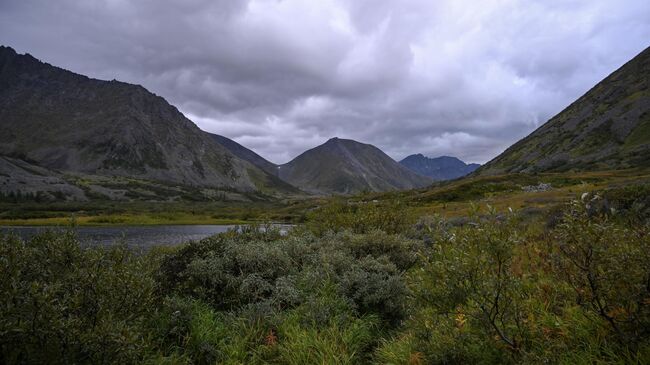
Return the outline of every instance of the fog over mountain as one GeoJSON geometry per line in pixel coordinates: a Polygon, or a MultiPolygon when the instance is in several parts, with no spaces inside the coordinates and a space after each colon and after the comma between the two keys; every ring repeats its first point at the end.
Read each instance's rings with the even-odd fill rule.
{"type": "Polygon", "coordinates": [[[468,162],[486,162],[549,119],[615,69],[647,47],[650,36],[650,2],[643,0],[581,0],[558,2],[531,0],[482,1],[479,8],[470,1],[447,0],[434,2],[422,0],[395,1],[347,0],[306,1],[146,0],[141,1],[0,0],[0,43],[67,69],[101,79],[116,79],[141,85],[165,98],[204,130],[234,139],[274,163],[285,163],[303,151],[336,136],[372,143],[398,161],[414,152],[430,156],[451,155],[468,162]]]}

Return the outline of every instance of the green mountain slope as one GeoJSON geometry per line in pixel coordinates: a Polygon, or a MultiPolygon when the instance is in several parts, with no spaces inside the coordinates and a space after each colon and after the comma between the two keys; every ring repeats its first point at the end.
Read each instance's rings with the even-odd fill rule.
{"type": "Polygon", "coordinates": [[[277,184],[279,180],[250,163],[235,156],[226,148],[217,143],[164,99],[149,92],[141,86],[114,81],[96,80],[43,63],[29,55],[19,55],[9,47],[0,47],[0,155],[22,160],[49,170],[108,176],[121,176],[183,185],[227,188],[241,191],[286,190],[286,184],[277,184]]]}
{"type": "Polygon", "coordinates": [[[286,164],[280,166],[279,171],[280,178],[308,192],[324,194],[350,194],[365,191],[384,191],[417,188],[425,186],[433,182],[430,178],[416,174],[392,159],[376,147],[351,140],[332,138],[324,144],[305,152],[286,164]]]}
{"type": "Polygon", "coordinates": [[[650,166],[650,47],[602,81],[572,104],[531,134],[509,148],[499,156],[477,170],[479,174],[496,174],[513,172],[567,171],[620,169],[650,166]]]}

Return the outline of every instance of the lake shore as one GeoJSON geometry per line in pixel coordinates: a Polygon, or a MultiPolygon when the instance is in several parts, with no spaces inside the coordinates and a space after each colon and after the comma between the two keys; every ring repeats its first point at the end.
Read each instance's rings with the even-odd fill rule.
{"type": "Polygon", "coordinates": [[[73,215],[61,217],[36,218],[14,219],[0,219],[0,226],[103,226],[140,226],[163,225],[238,225],[258,223],[258,221],[235,219],[214,218],[209,216],[197,215],[168,215],[127,214],[123,215],[73,215]]]}

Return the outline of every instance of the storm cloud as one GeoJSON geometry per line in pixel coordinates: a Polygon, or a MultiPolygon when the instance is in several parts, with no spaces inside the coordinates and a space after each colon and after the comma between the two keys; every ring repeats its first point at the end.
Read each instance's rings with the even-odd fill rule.
{"type": "Polygon", "coordinates": [[[415,152],[431,156],[452,155],[470,162],[486,162],[549,119],[603,78],[650,45],[650,2],[646,0],[526,0],[442,1],[420,0],[379,1],[373,0],[178,0],[0,0],[0,43],[66,69],[101,79],[114,79],[142,85],[167,99],[203,129],[230,137],[277,163],[286,162],[301,152],[336,136],[374,144],[397,160],[415,152]]]}

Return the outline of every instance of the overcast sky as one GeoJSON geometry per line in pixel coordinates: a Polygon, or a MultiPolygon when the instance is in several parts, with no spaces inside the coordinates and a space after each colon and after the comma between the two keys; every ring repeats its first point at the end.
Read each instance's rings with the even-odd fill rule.
{"type": "Polygon", "coordinates": [[[0,43],[50,63],[88,76],[140,84],[167,99],[204,130],[228,136],[279,164],[333,137],[349,138],[376,145],[397,160],[415,152],[430,156],[453,155],[470,162],[486,162],[553,116],[618,67],[650,45],[650,0],[395,0],[181,0],[0,0],[0,43]]]}

